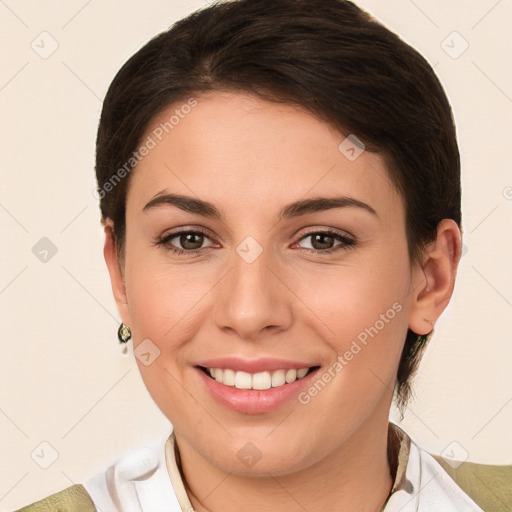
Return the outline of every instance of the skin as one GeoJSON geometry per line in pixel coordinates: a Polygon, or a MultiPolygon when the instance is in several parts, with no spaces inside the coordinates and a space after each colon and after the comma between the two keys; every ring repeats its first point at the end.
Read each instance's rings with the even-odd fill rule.
{"type": "MultiPolygon", "coordinates": [[[[111,221],[107,219],[104,253],[121,319],[131,328],[135,348],[146,338],[160,349],[160,356],[147,366],[137,361],[143,380],[155,402],[173,424],[191,502],[197,511],[317,511],[333,509],[348,511],[379,511],[393,485],[386,454],[388,417],[398,364],[408,327],[420,334],[427,334],[450,300],[460,254],[460,231],[453,220],[441,221],[436,241],[427,247],[422,265],[412,265],[408,257],[403,200],[391,184],[382,156],[365,151],[353,162],[337,149],[346,136],[299,107],[268,102],[241,92],[217,92],[197,96],[198,104],[132,171],[127,197],[125,253],[121,265],[116,258],[111,221]],[[256,416],[233,411],[214,400],[198,377],[194,365],[205,359],[233,355],[248,359],[272,357],[312,362],[324,373],[362,331],[371,326],[397,302],[402,308],[306,406],[295,399],[274,411],[256,416]],[[284,206],[299,199],[345,195],[370,205],[377,214],[352,206],[315,212],[277,222],[277,215],[284,206]],[[166,204],[143,212],[144,206],[163,190],[212,202],[223,213],[223,220],[208,218],[166,204]],[[254,237],[263,252],[249,264],[235,250],[247,236],[254,237]],[[188,244],[178,236],[164,246],[154,241],[179,229],[207,231],[188,244]],[[236,455],[249,442],[256,446],[262,458],[249,469],[236,455]],[[348,246],[335,238],[319,240],[313,235],[330,227],[356,241],[348,246]],[[182,255],[171,252],[171,246],[185,250],[200,247],[199,253],[182,255]]],[[[166,121],[180,105],[173,105],[155,117],[152,127],[166,121]]]]}

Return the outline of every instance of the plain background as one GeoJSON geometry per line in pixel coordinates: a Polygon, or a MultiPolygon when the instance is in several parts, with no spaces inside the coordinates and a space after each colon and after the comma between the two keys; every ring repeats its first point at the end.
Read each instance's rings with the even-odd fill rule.
{"type": "MultiPolygon", "coordinates": [[[[83,480],[105,468],[123,453],[148,441],[167,438],[171,428],[146,391],[132,354],[120,356],[116,334],[119,321],[102,252],[103,239],[97,202],[94,196],[94,144],[102,99],[117,70],[145,42],[206,2],[199,0],[104,1],[0,0],[2,59],[0,74],[2,188],[0,192],[1,249],[0,264],[1,357],[0,362],[0,510],[11,510],[83,480]],[[41,250],[49,250],[43,262],[41,250]]],[[[453,106],[463,164],[464,253],[453,300],[439,322],[415,383],[416,398],[408,408],[402,426],[422,446],[435,452],[486,463],[512,463],[512,342],[512,176],[509,153],[511,141],[512,75],[510,67],[512,0],[385,0],[356,1],[423,54],[439,75],[453,106]]]]}

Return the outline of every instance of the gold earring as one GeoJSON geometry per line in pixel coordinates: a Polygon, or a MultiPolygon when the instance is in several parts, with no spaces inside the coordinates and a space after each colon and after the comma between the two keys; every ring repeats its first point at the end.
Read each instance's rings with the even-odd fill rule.
{"type": "Polygon", "coordinates": [[[119,327],[117,335],[121,346],[121,350],[123,354],[127,354],[127,347],[126,345],[131,338],[131,332],[130,328],[123,323],[121,323],[120,327],[119,327]]]}

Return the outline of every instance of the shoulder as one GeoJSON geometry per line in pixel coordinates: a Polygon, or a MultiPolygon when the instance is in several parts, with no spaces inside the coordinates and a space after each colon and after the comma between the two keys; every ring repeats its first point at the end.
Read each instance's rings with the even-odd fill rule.
{"type": "Polygon", "coordinates": [[[98,512],[91,497],[82,484],[76,484],[41,500],[14,512],[68,512],[72,511],[81,512],[98,512]]]}
{"type": "Polygon", "coordinates": [[[418,446],[405,432],[395,425],[394,427],[401,438],[401,465],[402,469],[400,480],[395,491],[390,497],[385,509],[386,512],[393,512],[397,511],[406,512],[454,512],[483,512],[482,508],[474,501],[473,497],[465,493],[458,484],[429,453],[418,446]]]}
{"type": "Polygon", "coordinates": [[[83,483],[85,489],[91,497],[98,510],[105,512],[127,512],[140,509],[145,512],[160,512],[164,510],[171,512],[182,512],[168,472],[166,458],[166,447],[171,437],[166,440],[149,443],[134,449],[122,456],[112,465],[83,483]]]}
{"type": "Polygon", "coordinates": [[[458,486],[474,500],[484,511],[512,510],[512,465],[492,465],[463,461],[450,461],[438,455],[431,455],[435,460],[452,479],[456,482],[458,486]]]}
{"type": "Polygon", "coordinates": [[[420,475],[419,490],[428,489],[427,493],[422,491],[421,506],[420,510],[431,510],[431,507],[441,503],[445,504],[446,511],[483,512],[483,511],[468,494],[466,494],[460,486],[444,469],[431,454],[414,444],[413,450],[417,452],[420,475]]]}
{"type": "Polygon", "coordinates": [[[145,512],[160,512],[164,509],[168,512],[182,512],[168,473],[166,461],[166,446],[170,439],[149,443],[131,450],[120,457],[112,464],[82,483],[70,487],[14,512],[129,512],[135,510],[141,510],[145,512]]]}

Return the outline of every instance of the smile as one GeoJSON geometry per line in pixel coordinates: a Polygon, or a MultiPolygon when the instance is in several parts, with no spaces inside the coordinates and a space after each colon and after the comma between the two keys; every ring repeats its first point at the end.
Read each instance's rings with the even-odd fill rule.
{"type": "Polygon", "coordinates": [[[229,357],[209,361],[195,366],[196,374],[209,395],[220,405],[242,414],[266,414],[278,409],[286,404],[297,403],[297,397],[299,393],[309,386],[311,381],[320,370],[320,366],[307,366],[303,363],[271,359],[261,359],[257,361],[243,361],[229,357]]]}
{"type": "Polygon", "coordinates": [[[256,373],[250,373],[243,371],[236,371],[232,369],[210,368],[202,368],[211,378],[222,384],[239,389],[250,390],[267,390],[271,388],[280,387],[292,383],[305,377],[312,368],[306,367],[297,369],[279,369],[271,371],[264,371],[256,373]]]}

